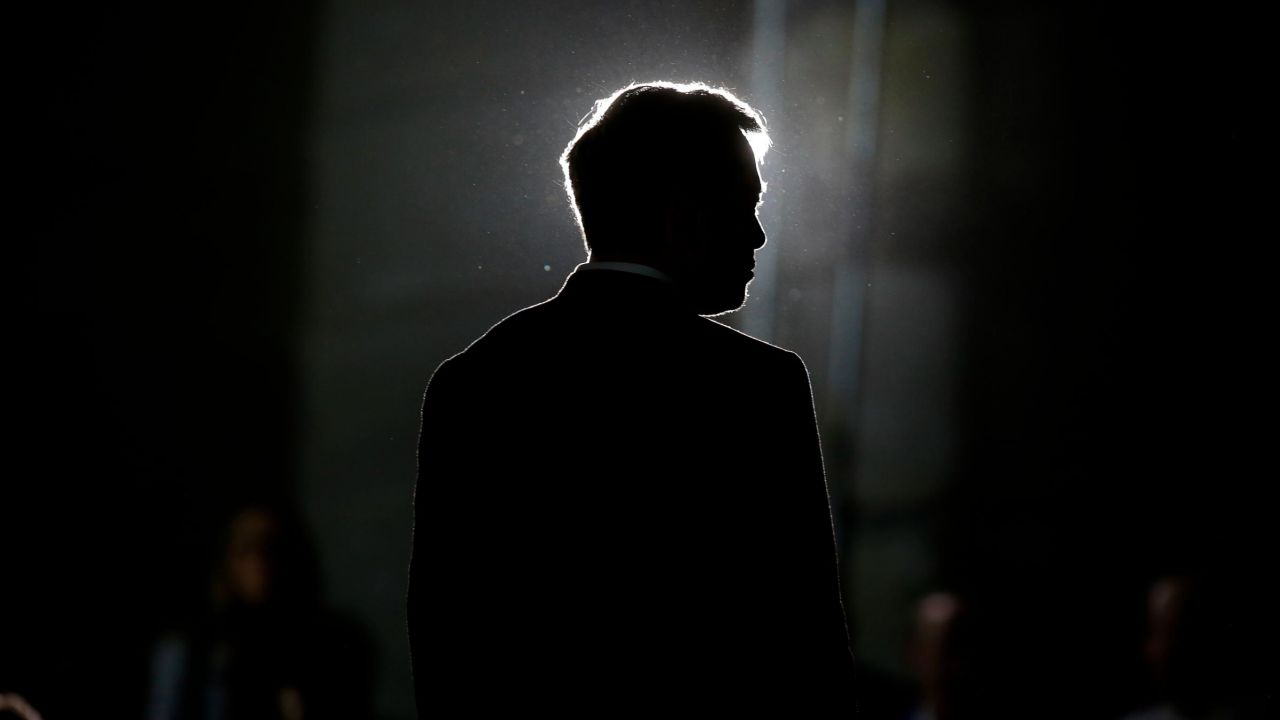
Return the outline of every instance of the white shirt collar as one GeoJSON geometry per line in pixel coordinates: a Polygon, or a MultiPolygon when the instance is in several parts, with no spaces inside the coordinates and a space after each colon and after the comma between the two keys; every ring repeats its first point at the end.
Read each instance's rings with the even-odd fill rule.
{"type": "Polygon", "coordinates": [[[668,283],[675,284],[674,279],[666,273],[647,265],[627,262],[599,261],[588,261],[577,266],[575,270],[612,270],[637,274],[646,276],[661,280],[668,283]]]}

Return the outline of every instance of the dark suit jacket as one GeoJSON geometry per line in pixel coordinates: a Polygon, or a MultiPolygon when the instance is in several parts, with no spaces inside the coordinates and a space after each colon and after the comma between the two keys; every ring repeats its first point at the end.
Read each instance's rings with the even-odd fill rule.
{"type": "Polygon", "coordinates": [[[507,317],[433,374],[424,401],[408,610],[416,687],[421,714],[462,701],[477,707],[621,708],[651,706],[761,707],[766,704],[825,706],[847,703],[852,664],[839,588],[832,523],[807,372],[798,356],[692,313],[663,281],[628,272],[577,270],[555,298],[507,317]]]}

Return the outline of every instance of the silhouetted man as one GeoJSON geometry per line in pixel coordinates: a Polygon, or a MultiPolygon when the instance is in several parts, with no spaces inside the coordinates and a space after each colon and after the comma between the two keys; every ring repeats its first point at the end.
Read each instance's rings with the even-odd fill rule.
{"type": "Polygon", "coordinates": [[[435,371],[427,389],[423,412],[408,611],[419,712],[463,704],[475,708],[626,709],[640,707],[847,707],[852,663],[840,596],[832,523],[807,372],[799,357],[701,316],[728,312],[742,305],[764,234],[755,212],[764,191],[756,165],[768,142],[757,113],[725,91],[694,85],[647,84],[628,87],[598,107],[561,158],[589,254],[554,298],[508,317],[435,371]]]}

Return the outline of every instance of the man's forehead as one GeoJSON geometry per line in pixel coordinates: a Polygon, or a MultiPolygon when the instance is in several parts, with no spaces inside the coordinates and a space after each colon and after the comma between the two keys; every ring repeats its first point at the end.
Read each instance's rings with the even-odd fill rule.
{"type": "Polygon", "coordinates": [[[763,194],[765,186],[753,157],[750,163],[739,165],[734,175],[736,188],[740,192],[747,195],[758,196],[763,194]]]}
{"type": "Polygon", "coordinates": [[[705,197],[714,196],[726,201],[736,203],[747,201],[755,204],[764,190],[754,151],[745,137],[739,133],[735,138],[729,139],[722,136],[693,149],[687,157],[687,163],[684,168],[689,174],[680,179],[695,195],[705,197]]]}
{"type": "Polygon", "coordinates": [[[763,193],[764,185],[754,164],[746,166],[735,163],[719,165],[703,176],[702,188],[693,187],[698,194],[710,194],[724,197],[735,201],[745,198],[757,199],[763,193]]]}
{"type": "Polygon", "coordinates": [[[745,137],[741,137],[728,156],[716,164],[720,181],[729,192],[757,195],[763,192],[763,186],[755,154],[745,137]]]}

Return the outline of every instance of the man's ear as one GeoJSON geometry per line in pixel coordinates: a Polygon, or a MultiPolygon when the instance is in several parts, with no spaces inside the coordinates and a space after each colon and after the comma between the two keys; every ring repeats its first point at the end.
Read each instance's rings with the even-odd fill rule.
{"type": "Polygon", "coordinates": [[[665,202],[661,209],[662,227],[662,235],[659,239],[659,248],[664,259],[672,259],[679,256],[680,245],[685,241],[688,232],[689,220],[686,212],[681,209],[677,203],[671,202],[665,202]]]}
{"type": "Polygon", "coordinates": [[[677,237],[684,236],[694,232],[698,221],[699,209],[696,202],[692,198],[677,196],[673,196],[666,201],[663,209],[664,223],[677,237]]]}

